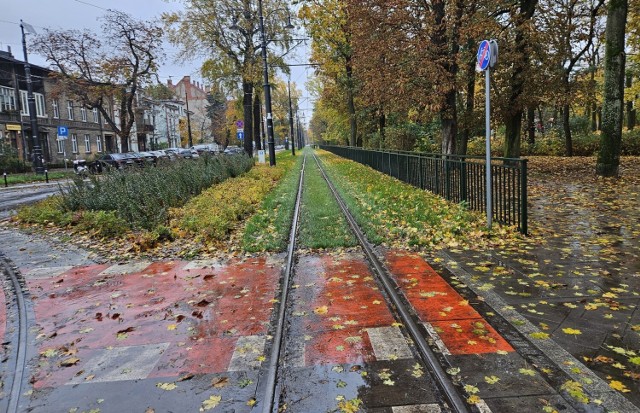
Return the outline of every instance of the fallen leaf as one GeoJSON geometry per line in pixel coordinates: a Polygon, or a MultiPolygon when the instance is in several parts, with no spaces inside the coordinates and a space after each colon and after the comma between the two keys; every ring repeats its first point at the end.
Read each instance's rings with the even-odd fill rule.
{"type": "Polygon", "coordinates": [[[207,400],[203,401],[201,411],[210,410],[214,408],[219,404],[221,400],[221,396],[215,395],[211,395],[207,400]]]}

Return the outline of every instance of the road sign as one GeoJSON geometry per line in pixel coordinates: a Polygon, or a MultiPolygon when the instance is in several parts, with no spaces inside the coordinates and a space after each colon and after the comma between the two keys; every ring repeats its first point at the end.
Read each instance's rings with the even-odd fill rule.
{"type": "Polygon", "coordinates": [[[242,140],[244,139],[244,132],[243,130],[239,130],[238,132],[237,130],[237,139],[242,140]]]}
{"type": "Polygon", "coordinates": [[[68,138],[68,128],[65,126],[58,126],[57,131],[58,140],[63,140],[68,138]]]}
{"type": "Polygon", "coordinates": [[[477,54],[477,67],[481,70],[486,70],[489,66],[491,58],[491,46],[489,40],[483,40],[480,44],[477,54]]]}
{"type": "Polygon", "coordinates": [[[237,128],[243,129],[242,128],[244,127],[244,123],[243,120],[237,120],[236,123],[237,128]]]}

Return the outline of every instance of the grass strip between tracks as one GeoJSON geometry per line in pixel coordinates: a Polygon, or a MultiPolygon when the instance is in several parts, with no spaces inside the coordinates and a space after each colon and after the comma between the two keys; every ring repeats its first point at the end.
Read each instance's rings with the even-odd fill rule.
{"type": "Polygon", "coordinates": [[[331,248],[356,246],[357,242],[350,230],[346,221],[328,186],[324,180],[316,163],[311,154],[311,148],[306,148],[309,154],[305,169],[305,179],[302,198],[301,219],[299,238],[299,245],[303,248],[331,248]]]}

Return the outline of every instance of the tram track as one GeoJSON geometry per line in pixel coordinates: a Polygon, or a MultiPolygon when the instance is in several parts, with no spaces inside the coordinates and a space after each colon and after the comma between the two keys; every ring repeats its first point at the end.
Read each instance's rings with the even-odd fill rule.
{"type": "Polygon", "coordinates": [[[5,346],[6,362],[2,376],[4,376],[4,387],[8,396],[0,405],[4,407],[7,413],[18,413],[20,408],[27,368],[28,323],[29,317],[27,306],[27,300],[18,276],[10,264],[4,257],[0,256],[0,270],[5,276],[4,290],[11,292],[5,295],[5,299],[10,300],[11,304],[6,308],[13,310],[14,314],[7,314],[7,330],[5,346]]]}
{"type": "MultiPolygon", "coordinates": [[[[438,357],[430,347],[411,313],[411,310],[398,293],[399,287],[392,279],[389,271],[374,250],[327,175],[317,157],[313,154],[314,163],[319,169],[336,202],[339,206],[352,232],[358,241],[359,247],[367,261],[370,272],[374,274],[378,285],[382,287],[383,294],[387,299],[387,305],[399,324],[404,326],[407,342],[412,342],[418,358],[429,373],[428,377],[434,382],[428,385],[436,388],[440,394],[439,398],[442,402],[442,411],[451,411],[457,413],[468,413],[477,409],[465,403],[465,394],[448,376],[438,357]]],[[[300,201],[303,192],[304,176],[307,154],[302,166],[294,215],[290,236],[282,284],[278,315],[266,378],[265,394],[262,412],[267,413],[286,410],[286,405],[279,406],[278,401],[286,390],[280,383],[282,379],[279,375],[282,370],[280,365],[284,364],[283,355],[286,350],[287,338],[292,334],[284,334],[289,324],[287,317],[287,308],[288,292],[296,271],[296,235],[298,231],[298,220],[300,213],[300,201]]]]}

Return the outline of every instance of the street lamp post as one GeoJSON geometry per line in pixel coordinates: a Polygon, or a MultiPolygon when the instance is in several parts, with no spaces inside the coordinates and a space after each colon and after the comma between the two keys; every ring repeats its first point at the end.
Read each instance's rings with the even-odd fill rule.
{"type": "Polygon", "coordinates": [[[24,23],[21,19],[21,25],[22,39],[24,58],[24,69],[27,82],[28,106],[32,134],[33,154],[33,164],[36,174],[44,174],[44,167],[42,161],[42,151],[39,143],[37,117],[35,99],[33,92],[33,87],[32,83],[30,65],[28,62],[27,48],[26,43],[25,28],[26,26],[28,32],[35,33],[35,31],[31,25],[24,23]]]}
{"type": "Polygon", "coordinates": [[[272,107],[271,100],[271,90],[269,82],[268,73],[267,48],[265,31],[264,26],[264,22],[262,0],[259,0],[259,15],[261,36],[263,67],[264,87],[266,114],[266,122],[268,145],[270,166],[276,166],[275,151],[275,147],[273,125],[272,107]]]}
{"type": "Polygon", "coordinates": [[[294,138],[293,112],[292,111],[291,91],[290,86],[290,81],[289,79],[288,84],[289,115],[290,137],[290,141],[291,145],[292,155],[295,156],[295,148],[296,144],[294,138]]]}

